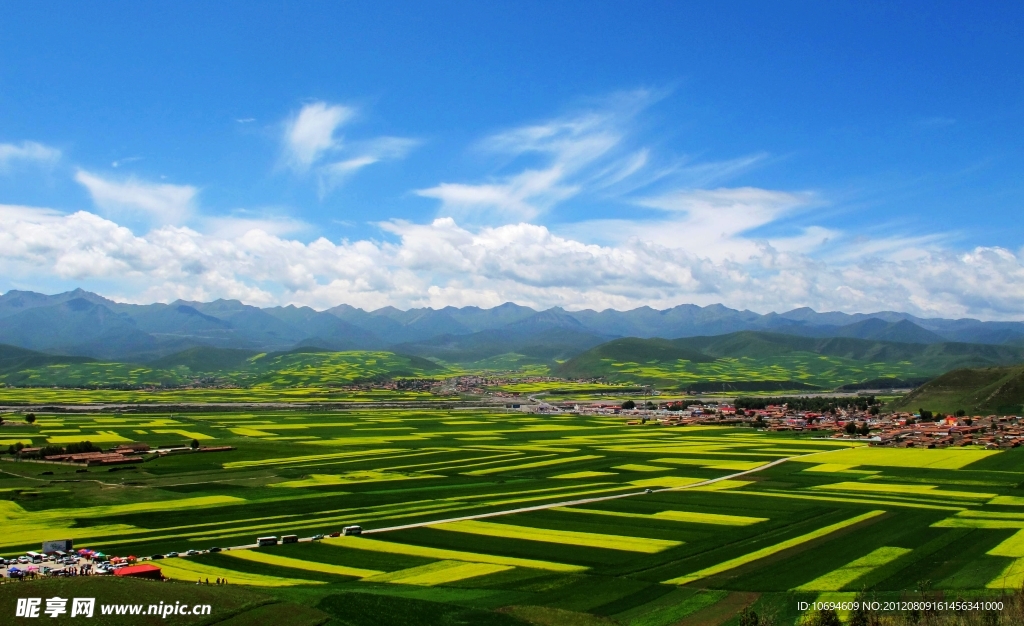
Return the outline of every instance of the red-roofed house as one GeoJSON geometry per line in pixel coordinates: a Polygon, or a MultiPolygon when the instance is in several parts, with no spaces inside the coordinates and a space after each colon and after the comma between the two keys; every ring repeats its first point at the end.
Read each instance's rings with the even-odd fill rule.
{"type": "Polygon", "coordinates": [[[162,579],[161,569],[156,566],[148,564],[140,564],[138,565],[130,566],[117,569],[113,572],[116,576],[145,578],[158,580],[162,579]]]}

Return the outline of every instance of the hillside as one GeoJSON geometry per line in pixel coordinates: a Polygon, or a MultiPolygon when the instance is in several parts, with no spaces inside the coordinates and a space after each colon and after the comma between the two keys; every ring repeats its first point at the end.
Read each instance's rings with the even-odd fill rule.
{"type": "Polygon", "coordinates": [[[394,350],[403,353],[435,358],[452,363],[477,363],[496,357],[520,356],[519,362],[546,363],[568,359],[613,337],[592,332],[576,319],[560,311],[549,310],[512,322],[499,329],[488,329],[464,335],[447,334],[424,341],[395,345],[394,350]]]}
{"type": "Polygon", "coordinates": [[[45,354],[31,350],[8,345],[0,344],[0,374],[14,373],[25,369],[49,365],[69,364],[90,363],[93,359],[86,357],[77,357],[57,356],[45,354]]]}
{"type": "Polygon", "coordinates": [[[381,351],[357,351],[335,352],[310,349],[302,349],[281,353],[260,354],[250,359],[241,367],[223,375],[224,379],[243,386],[286,387],[305,386],[341,385],[365,381],[407,377],[422,377],[442,373],[444,368],[428,360],[413,356],[402,355],[381,351]]]}
{"type": "Polygon", "coordinates": [[[919,388],[894,405],[895,409],[914,410],[923,409],[950,414],[962,409],[969,414],[1024,414],[1024,366],[1012,367],[998,367],[955,370],[942,375],[919,388]]]}
{"type": "Polygon", "coordinates": [[[178,387],[199,382],[205,385],[273,388],[343,385],[365,381],[410,377],[427,377],[445,372],[444,368],[431,361],[418,357],[382,351],[352,351],[336,352],[313,348],[303,348],[285,352],[264,353],[208,348],[193,348],[146,365],[114,362],[101,362],[83,358],[80,362],[68,362],[68,357],[51,357],[29,362],[29,366],[0,372],[0,382],[12,386],[93,388],[98,387],[178,387]]]}
{"type": "Polygon", "coordinates": [[[601,378],[618,382],[642,382],[689,389],[778,389],[780,383],[788,383],[790,389],[822,388],[827,389],[878,379],[924,380],[956,368],[1006,365],[1024,362],[1024,350],[1016,347],[953,343],[918,344],[875,341],[852,338],[813,338],[782,334],[744,331],[720,336],[674,339],[620,339],[603,344],[567,360],[553,369],[555,375],[574,378],[601,378]]]}
{"type": "Polygon", "coordinates": [[[256,351],[200,346],[176,353],[148,363],[150,367],[160,369],[171,369],[184,367],[193,373],[213,373],[235,369],[243,366],[247,360],[257,355],[256,351]]]}

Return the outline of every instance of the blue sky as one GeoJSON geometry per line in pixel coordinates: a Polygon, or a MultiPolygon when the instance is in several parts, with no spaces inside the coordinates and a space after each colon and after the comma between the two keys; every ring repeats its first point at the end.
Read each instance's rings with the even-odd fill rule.
{"type": "Polygon", "coordinates": [[[614,308],[717,302],[764,312],[804,306],[853,311],[896,309],[946,317],[1019,318],[1024,298],[1021,209],[1024,198],[1024,47],[1020,42],[1024,9],[1017,3],[743,3],[514,2],[73,4],[40,2],[3,5],[0,47],[0,241],[0,287],[54,291],[80,285],[129,301],[232,297],[258,304],[393,306],[493,305],[508,300],[539,306],[614,308]]]}

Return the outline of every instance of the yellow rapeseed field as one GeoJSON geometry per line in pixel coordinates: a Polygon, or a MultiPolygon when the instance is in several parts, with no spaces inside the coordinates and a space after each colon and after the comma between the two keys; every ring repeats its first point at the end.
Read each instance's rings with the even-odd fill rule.
{"type": "Polygon", "coordinates": [[[637,537],[527,527],[470,520],[437,525],[431,527],[441,530],[504,538],[581,546],[645,553],[654,553],[683,544],[678,541],[637,537]]]}

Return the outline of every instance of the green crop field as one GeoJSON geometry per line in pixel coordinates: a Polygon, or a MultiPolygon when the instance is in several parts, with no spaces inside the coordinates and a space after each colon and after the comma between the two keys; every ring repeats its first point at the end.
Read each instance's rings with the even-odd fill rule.
{"type": "Polygon", "coordinates": [[[721,358],[711,362],[698,362],[683,360],[645,363],[639,362],[606,360],[601,368],[608,379],[613,381],[654,383],[660,386],[685,388],[698,383],[710,383],[784,381],[801,383],[826,389],[867,380],[890,378],[897,379],[911,379],[927,377],[936,373],[908,362],[868,362],[832,356],[796,352],[783,355],[755,358],[751,357],[721,358]]]}
{"type": "Polygon", "coordinates": [[[0,387],[0,404],[12,405],[43,404],[75,405],[113,403],[146,404],[271,403],[403,402],[414,401],[420,402],[447,401],[451,400],[426,391],[377,389],[355,390],[334,389],[326,386],[300,387],[287,388],[225,388],[203,389],[140,389],[134,390],[0,387]]]}
{"type": "Polygon", "coordinates": [[[170,365],[164,368],[132,364],[95,362],[43,365],[0,375],[0,382],[11,385],[41,387],[60,386],[64,387],[141,386],[173,387],[185,384],[200,376],[218,384],[263,389],[278,389],[332,385],[337,386],[355,382],[385,378],[426,376],[435,373],[446,373],[446,369],[428,360],[380,351],[355,351],[337,352],[300,350],[285,353],[257,354],[229,367],[193,365],[170,365]]]}
{"type": "MultiPolygon", "coordinates": [[[[135,556],[220,547],[229,551],[154,561],[179,586],[219,577],[265,601],[267,611],[280,604],[354,624],[373,623],[371,615],[387,614],[405,624],[425,616],[487,624],[609,624],[665,626],[685,620],[732,619],[746,606],[776,612],[783,624],[801,620],[796,602],[867,594],[886,600],[917,592],[989,598],[1024,582],[1024,450],[872,448],[856,443],[729,427],[630,425],[617,416],[537,415],[503,411],[427,409],[317,410],[264,409],[160,413],[38,413],[35,425],[3,426],[3,440],[48,444],[73,441],[146,442],[152,446],[229,445],[231,451],[155,454],[135,467],[104,468],[3,460],[0,465],[0,552],[7,556],[38,548],[43,540],[73,538],[76,546],[135,556]],[[363,535],[253,549],[256,536],[329,534],[354,523],[369,531],[363,535]]],[[[0,586],[0,605],[18,587],[0,586]]],[[[89,581],[102,597],[104,581],[89,581]]]]}
{"type": "Polygon", "coordinates": [[[653,384],[659,387],[710,391],[833,388],[854,384],[884,384],[888,381],[901,386],[910,381],[922,381],[959,368],[1018,365],[1024,357],[1024,352],[1015,347],[999,348],[970,344],[919,344],[880,342],[845,338],[812,338],[760,332],[739,332],[720,336],[682,338],[673,340],[627,338],[617,339],[590,349],[552,367],[552,375],[580,379],[602,378],[606,381],[623,384],[653,384]]]}

